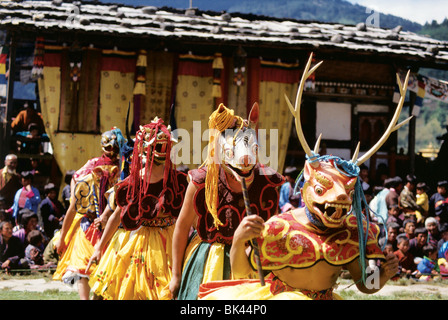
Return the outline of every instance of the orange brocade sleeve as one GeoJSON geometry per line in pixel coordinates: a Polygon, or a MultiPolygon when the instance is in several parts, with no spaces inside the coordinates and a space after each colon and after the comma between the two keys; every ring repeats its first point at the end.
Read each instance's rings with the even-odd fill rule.
{"type": "MultiPolygon", "coordinates": [[[[324,260],[330,264],[340,266],[349,263],[359,256],[358,229],[357,231],[356,217],[352,215],[347,216],[342,227],[326,234],[317,234],[312,232],[294,218],[291,212],[286,212],[270,219],[266,224],[261,238],[258,239],[260,258],[264,270],[268,271],[277,270],[287,267],[298,268],[304,268],[309,267],[321,260],[324,260]]],[[[375,224],[370,222],[366,250],[366,257],[369,259],[384,259],[384,256],[378,244],[379,227],[375,224]]],[[[250,257],[251,266],[256,270],[256,265],[254,257],[254,252],[252,251],[250,257]]],[[[365,231],[368,223],[364,222],[365,231]]]]}

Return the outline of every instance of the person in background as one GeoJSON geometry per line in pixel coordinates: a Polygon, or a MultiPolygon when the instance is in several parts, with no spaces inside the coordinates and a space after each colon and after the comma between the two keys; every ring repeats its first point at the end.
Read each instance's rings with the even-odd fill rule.
{"type": "Polygon", "coordinates": [[[28,154],[43,154],[43,144],[44,139],[48,141],[48,137],[45,133],[41,133],[37,124],[32,122],[28,127],[28,131],[23,131],[15,133],[18,136],[16,142],[17,146],[17,150],[21,153],[28,154]]]}
{"type": "Polygon", "coordinates": [[[36,187],[32,186],[33,179],[33,175],[27,171],[21,172],[22,180],[22,187],[16,192],[12,209],[13,211],[13,217],[17,225],[20,221],[19,211],[25,208],[37,213],[38,209],[41,199],[39,191],[36,187]]]}
{"type": "Polygon", "coordinates": [[[390,192],[386,195],[385,200],[388,207],[389,207],[393,204],[395,204],[401,206],[399,200],[399,196],[403,188],[403,184],[402,179],[398,176],[396,176],[390,180],[390,186],[389,190],[390,192]]]}
{"type": "Polygon", "coordinates": [[[413,239],[415,236],[415,230],[416,228],[415,223],[413,219],[406,219],[403,223],[403,231],[409,240],[413,239]]]}
{"type": "Polygon", "coordinates": [[[407,218],[411,218],[416,221],[417,219],[414,211],[423,210],[417,205],[416,200],[415,191],[417,178],[411,174],[406,175],[406,182],[400,194],[400,204],[402,208],[403,212],[407,218]]]}
{"type": "Polygon", "coordinates": [[[380,238],[378,242],[380,247],[382,247],[386,244],[390,244],[394,247],[393,248],[394,251],[398,250],[397,243],[397,237],[399,233],[400,226],[396,223],[393,222],[387,225],[387,237],[380,238]]]}
{"type": "MultiPolygon", "coordinates": [[[[37,230],[43,233],[42,229],[38,223],[38,215],[32,211],[28,209],[22,209],[20,212],[20,224],[15,226],[13,231],[13,235],[19,238],[25,249],[28,244],[28,234],[33,230],[37,230]]],[[[43,250],[48,239],[44,238],[44,243],[41,249],[43,250]]]]}
{"type": "Polygon", "coordinates": [[[384,237],[386,233],[386,230],[390,215],[390,212],[388,212],[390,209],[387,204],[385,199],[390,190],[392,179],[388,178],[384,180],[383,187],[380,191],[378,191],[369,204],[371,220],[377,223],[380,229],[380,238],[384,237]]]}
{"type": "Polygon", "coordinates": [[[436,248],[441,238],[441,234],[439,230],[439,223],[436,218],[432,217],[428,217],[425,221],[425,227],[428,231],[428,244],[430,244],[436,248]]]}
{"type": "Polygon", "coordinates": [[[428,234],[428,233],[427,229],[423,227],[420,227],[415,229],[415,238],[411,239],[409,245],[410,243],[409,250],[410,252],[414,257],[418,261],[422,259],[424,255],[423,251],[423,247],[427,244],[428,234]]]}
{"type": "Polygon", "coordinates": [[[22,187],[20,175],[16,171],[18,161],[17,159],[17,155],[13,154],[8,154],[5,158],[4,163],[4,167],[0,171],[0,196],[4,197],[5,205],[5,209],[11,208],[14,202],[14,196],[18,189],[22,187]]]}
{"type": "Polygon", "coordinates": [[[24,256],[24,248],[22,242],[16,237],[12,234],[13,227],[12,223],[8,221],[4,221],[0,223],[0,266],[2,270],[6,270],[8,272],[12,269],[18,269],[22,268],[22,262],[21,260],[24,256]]]}
{"type": "Polygon", "coordinates": [[[360,165],[360,170],[359,177],[361,180],[362,189],[363,189],[366,199],[368,203],[372,200],[373,196],[373,189],[371,185],[370,186],[369,169],[365,164],[360,165]]]}
{"type": "Polygon", "coordinates": [[[437,259],[437,252],[436,248],[431,245],[428,244],[423,247],[423,251],[424,255],[423,259],[418,263],[417,268],[418,272],[417,275],[421,280],[423,276],[430,276],[426,279],[430,279],[430,277],[438,276],[440,275],[440,268],[437,259]]]}
{"type": "Polygon", "coordinates": [[[387,223],[393,223],[391,222],[397,223],[400,227],[400,229],[402,229],[404,224],[405,218],[404,220],[404,215],[397,204],[392,204],[388,209],[388,213],[389,215],[387,221],[387,223]]]}
{"type": "Polygon", "coordinates": [[[437,192],[432,195],[429,201],[429,216],[435,217],[439,222],[448,222],[448,205],[447,194],[448,180],[443,180],[438,182],[437,188],[437,192]]]}
{"type": "Polygon", "coordinates": [[[64,187],[62,191],[62,198],[65,210],[68,210],[70,204],[71,190],[71,181],[73,176],[75,172],[75,170],[68,170],[65,175],[64,181],[66,185],[64,187]]]}
{"type": "Polygon", "coordinates": [[[429,198],[427,194],[428,188],[425,182],[418,182],[416,188],[416,203],[420,208],[421,209],[415,211],[417,221],[417,225],[423,225],[424,221],[428,214],[429,206],[429,198]]]}
{"type": "Polygon", "coordinates": [[[41,266],[44,264],[43,257],[42,248],[44,240],[43,234],[38,230],[31,230],[27,236],[27,240],[28,244],[25,249],[25,259],[27,260],[28,264],[31,268],[34,266],[41,266]]]}
{"type": "Polygon", "coordinates": [[[280,190],[279,207],[282,213],[292,209],[299,208],[301,200],[300,193],[294,195],[294,190],[295,182],[300,172],[296,167],[287,167],[284,172],[284,177],[286,178],[286,182],[281,186],[280,190]]]}
{"type": "Polygon", "coordinates": [[[441,239],[439,241],[437,245],[438,254],[438,258],[445,258],[445,256],[448,251],[448,223],[444,223],[439,226],[439,230],[441,235],[441,239]]]}
{"type": "Polygon", "coordinates": [[[62,226],[63,219],[65,215],[65,209],[61,202],[57,199],[58,193],[58,188],[52,183],[48,183],[44,189],[46,194],[46,198],[40,203],[38,213],[40,217],[44,231],[47,237],[52,238],[55,231],[60,229],[62,226]]]}
{"type": "Polygon", "coordinates": [[[394,253],[397,257],[399,261],[399,268],[401,268],[401,273],[400,271],[401,276],[405,276],[409,278],[416,268],[413,255],[409,251],[409,238],[404,235],[399,235],[397,238],[397,245],[398,249],[394,253]]]}
{"type": "Polygon", "coordinates": [[[11,128],[14,134],[19,132],[28,130],[30,124],[34,123],[37,127],[39,132],[41,133],[45,132],[45,126],[43,120],[42,115],[34,109],[34,107],[31,103],[27,101],[24,105],[22,110],[16,116],[11,123],[11,128]]]}

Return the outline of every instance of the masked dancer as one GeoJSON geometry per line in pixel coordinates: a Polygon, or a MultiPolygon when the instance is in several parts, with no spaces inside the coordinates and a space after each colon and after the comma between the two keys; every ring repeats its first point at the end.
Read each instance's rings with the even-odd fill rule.
{"type": "Polygon", "coordinates": [[[403,88],[400,81],[401,98],[390,125],[378,143],[359,159],[359,144],[350,162],[335,156],[319,155],[320,136],[313,151],[309,147],[302,132],[300,120],[300,106],[304,84],[306,80],[321,63],[310,69],[312,54],[303,75],[294,106],[286,99],[294,116],[298,137],[307,156],[303,172],[296,183],[296,188],[303,183],[300,191],[306,206],[276,216],[267,221],[255,215],[244,218],[235,233],[231,251],[231,264],[235,277],[243,280],[212,282],[202,285],[199,296],[203,299],[316,299],[328,300],[341,298],[334,291],[339,274],[343,268],[349,271],[358,289],[364,293],[373,293],[381,289],[384,285],[398,270],[398,261],[394,254],[384,256],[378,244],[379,229],[364,212],[367,205],[359,178],[359,166],[373,155],[387,139],[390,134],[408,121],[396,124],[405,98],[407,79],[403,88]],[[250,251],[249,258],[246,252],[247,244],[250,239],[256,239],[263,271],[267,273],[264,286],[257,280],[248,279],[255,266],[254,250],[250,251]]]}

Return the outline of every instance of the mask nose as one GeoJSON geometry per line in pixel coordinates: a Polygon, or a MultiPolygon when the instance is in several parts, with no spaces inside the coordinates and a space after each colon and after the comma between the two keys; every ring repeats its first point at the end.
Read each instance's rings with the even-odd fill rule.
{"type": "Polygon", "coordinates": [[[252,164],[251,157],[249,155],[245,155],[241,157],[239,162],[240,162],[241,165],[245,167],[250,166],[248,165],[252,164]]]}
{"type": "Polygon", "coordinates": [[[341,194],[337,196],[337,200],[340,201],[347,201],[349,200],[349,196],[346,194],[341,194]]]}

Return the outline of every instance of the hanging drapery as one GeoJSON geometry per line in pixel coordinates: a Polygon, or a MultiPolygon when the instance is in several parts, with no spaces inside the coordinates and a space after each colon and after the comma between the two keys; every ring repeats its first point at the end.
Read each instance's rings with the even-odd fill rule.
{"type": "MultiPolygon", "coordinates": [[[[278,62],[260,61],[259,74],[259,100],[260,110],[259,129],[266,129],[266,141],[259,135],[261,162],[267,162],[266,164],[271,166],[279,172],[283,172],[283,168],[288,146],[289,137],[292,123],[292,115],[285,101],[284,95],[286,94],[291,101],[295,101],[296,93],[301,74],[298,63],[286,63],[278,62]],[[274,137],[270,134],[277,132],[277,141],[272,140],[274,137]],[[267,157],[263,160],[263,154],[267,157]],[[271,133],[271,129],[276,130],[271,133]],[[276,153],[279,156],[275,157],[276,153]],[[275,161],[278,161],[276,165],[275,161]]],[[[251,66],[256,66],[255,61],[251,66]]]]}
{"type": "Polygon", "coordinates": [[[190,137],[190,156],[189,161],[183,163],[191,168],[199,166],[203,162],[202,152],[206,147],[208,143],[207,139],[202,139],[202,133],[208,129],[208,121],[209,117],[214,110],[214,103],[212,94],[213,82],[213,56],[198,56],[189,54],[179,56],[178,71],[175,104],[175,117],[178,128],[187,130],[190,137]],[[193,149],[194,139],[197,143],[193,149]]]}
{"type": "MultiPolygon", "coordinates": [[[[43,77],[38,79],[38,85],[41,108],[46,130],[52,144],[55,159],[63,175],[67,170],[77,170],[90,159],[101,155],[101,133],[93,134],[62,132],[58,130],[58,122],[62,113],[61,94],[66,87],[62,85],[62,74],[70,75],[69,65],[63,63],[63,56],[67,49],[60,46],[51,46],[45,45],[43,77]]],[[[99,116],[102,130],[109,130],[113,126],[117,126],[124,131],[127,108],[133,92],[136,57],[134,52],[114,52],[105,50],[100,57],[98,66],[101,82],[97,95],[101,105],[99,116]]],[[[90,108],[87,113],[87,117],[92,117],[93,112],[90,108]]],[[[83,63],[80,70],[87,71],[83,63]]]]}
{"type": "MultiPolygon", "coordinates": [[[[121,129],[124,134],[125,131],[127,110],[131,102],[131,109],[130,114],[133,115],[133,94],[135,83],[135,77],[137,56],[135,52],[131,52],[115,50],[102,50],[101,76],[100,108],[100,124],[101,132],[109,130],[115,126],[121,129]]],[[[132,118],[128,122],[132,124],[132,118]]]]}
{"type": "Polygon", "coordinates": [[[227,96],[228,102],[228,106],[233,109],[234,109],[236,114],[244,118],[247,118],[247,110],[246,106],[247,98],[247,88],[246,65],[246,53],[242,47],[238,47],[233,56],[229,61],[229,65],[228,70],[232,72],[232,76],[229,76],[228,87],[229,87],[227,96]]]}
{"type": "MultiPolygon", "coordinates": [[[[0,47],[0,97],[6,97],[7,95],[7,89],[6,66],[7,59],[9,51],[7,47],[3,46],[4,47],[0,47]]],[[[4,114],[6,120],[6,113],[5,115],[4,114]]]]}
{"type": "Polygon", "coordinates": [[[136,114],[136,120],[139,119],[139,123],[143,125],[148,123],[156,116],[163,119],[168,126],[169,121],[171,104],[173,103],[172,98],[174,63],[175,56],[173,53],[162,51],[149,51],[147,54],[147,62],[145,78],[146,82],[146,86],[145,103],[140,106],[138,119],[136,114]]]}
{"type": "Polygon", "coordinates": [[[212,64],[213,72],[213,79],[212,96],[215,98],[222,98],[222,94],[221,81],[222,70],[224,69],[224,65],[222,57],[223,56],[219,53],[215,53],[214,59],[212,64]]]}
{"type": "Polygon", "coordinates": [[[98,120],[98,97],[100,82],[101,51],[93,48],[86,48],[84,49],[65,49],[61,51],[61,112],[59,118],[59,131],[70,132],[99,133],[98,120]]]}
{"type": "MultiPolygon", "coordinates": [[[[133,92],[134,114],[134,119],[141,119],[140,113],[141,109],[145,109],[146,95],[146,79],[147,57],[147,50],[139,50],[136,64],[135,79],[135,84],[133,92]]],[[[134,132],[138,131],[140,123],[139,121],[134,121],[134,132]]],[[[130,127],[132,126],[128,124],[130,127]]]]}
{"type": "Polygon", "coordinates": [[[44,48],[45,46],[43,37],[38,37],[36,38],[33,64],[31,75],[32,79],[35,80],[41,78],[42,78],[43,74],[44,59],[44,48]]]}
{"type": "Polygon", "coordinates": [[[65,48],[61,46],[51,46],[45,45],[45,50],[43,58],[44,63],[42,73],[44,76],[38,79],[38,86],[41,109],[42,116],[46,127],[46,132],[49,137],[53,147],[54,158],[60,170],[64,175],[67,170],[75,170],[80,168],[88,159],[101,154],[100,143],[100,135],[87,134],[65,133],[58,132],[58,122],[60,113],[61,93],[61,79],[62,53],[65,48]]]}

